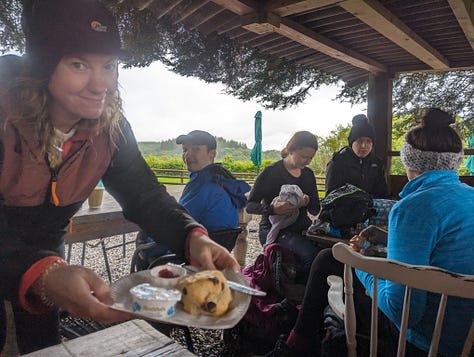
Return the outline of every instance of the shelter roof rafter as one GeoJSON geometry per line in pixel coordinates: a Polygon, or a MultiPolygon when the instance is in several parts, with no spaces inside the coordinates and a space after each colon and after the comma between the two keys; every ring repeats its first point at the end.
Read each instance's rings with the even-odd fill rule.
{"type": "Polygon", "coordinates": [[[360,79],[363,72],[367,79],[370,74],[387,73],[392,77],[405,72],[445,71],[468,69],[474,69],[474,0],[278,0],[134,0],[137,8],[151,10],[157,18],[168,17],[175,23],[182,24],[186,29],[199,31],[206,35],[214,33],[275,56],[316,68],[321,71],[338,76],[347,83],[355,83],[354,78],[360,79]],[[324,61],[309,61],[313,53],[319,54],[324,61]]]}
{"type": "Polygon", "coordinates": [[[350,13],[405,50],[421,60],[432,68],[441,70],[449,68],[449,64],[446,58],[410,29],[388,10],[378,2],[371,0],[349,0],[342,1],[339,5],[350,13]]]}
{"type": "Polygon", "coordinates": [[[451,8],[467,38],[467,39],[474,50],[474,2],[467,0],[447,0],[451,8]]]}

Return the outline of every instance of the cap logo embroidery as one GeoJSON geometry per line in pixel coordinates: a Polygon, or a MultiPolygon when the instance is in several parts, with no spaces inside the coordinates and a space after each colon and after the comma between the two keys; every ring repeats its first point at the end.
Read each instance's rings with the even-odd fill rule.
{"type": "Polygon", "coordinates": [[[96,21],[92,21],[90,25],[92,30],[99,32],[107,32],[107,26],[103,26],[100,22],[96,21]]]}

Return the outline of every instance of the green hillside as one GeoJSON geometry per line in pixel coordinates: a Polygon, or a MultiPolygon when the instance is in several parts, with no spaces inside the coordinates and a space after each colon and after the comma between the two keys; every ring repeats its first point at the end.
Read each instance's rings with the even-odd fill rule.
{"type": "MultiPolygon", "coordinates": [[[[217,156],[216,161],[221,161],[225,156],[229,156],[236,161],[250,161],[250,149],[243,143],[232,140],[227,140],[217,136],[217,156]]],[[[138,142],[138,146],[143,156],[154,155],[154,156],[181,157],[181,145],[176,144],[174,139],[168,139],[170,140],[155,142],[138,142]]],[[[271,150],[262,152],[262,160],[276,160],[280,159],[280,152],[276,150],[271,150]]]]}

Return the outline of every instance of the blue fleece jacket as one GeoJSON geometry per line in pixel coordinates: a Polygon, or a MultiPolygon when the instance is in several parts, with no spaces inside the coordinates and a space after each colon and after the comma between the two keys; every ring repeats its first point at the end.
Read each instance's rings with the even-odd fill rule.
{"type": "MultiPolygon", "coordinates": [[[[389,215],[387,258],[415,265],[429,265],[464,274],[474,274],[474,188],[460,182],[455,172],[444,170],[440,171],[428,171],[408,182],[400,194],[401,200],[394,205],[389,215]]],[[[439,352],[449,356],[456,356],[460,354],[465,339],[474,316],[474,301],[466,299],[451,297],[447,301],[447,308],[439,348],[439,352]]],[[[411,300],[409,326],[407,337],[408,341],[427,352],[431,339],[439,303],[439,295],[413,290],[411,300]]],[[[401,285],[380,279],[378,284],[379,307],[389,319],[399,326],[403,307],[404,289],[401,285]]],[[[356,271],[357,276],[370,294],[372,294],[373,276],[364,272],[356,271]]]]}
{"type": "Polygon", "coordinates": [[[247,200],[244,194],[249,191],[250,187],[246,182],[232,178],[230,173],[218,164],[212,164],[199,171],[190,173],[190,180],[185,187],[181,197],[179,203],[185,207],[193,218],[203,225],[210,232],[214,232],[219,230],[235,228],[239,227],[238,209],[245,207],[247,200]]]}

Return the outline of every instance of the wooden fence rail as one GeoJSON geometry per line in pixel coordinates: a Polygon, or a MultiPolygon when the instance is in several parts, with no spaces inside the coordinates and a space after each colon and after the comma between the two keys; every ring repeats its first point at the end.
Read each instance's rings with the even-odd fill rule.
{"type": "MultiPolygon", "coordinates": [[[[152,170],[155,174],[158,180],[162,183],[166,185],[185,185],[189,180],[189,173],[187,170],[175,169],[160,169],[152,168],[152,170]]],[[[251,185],[254,183],[258,173],[231,173],[237,178],[245,181],[251,185]]],[[[318,190],[320,196],[324,195],[325,189],[325,176],[315,176],[318,190]]]]}

